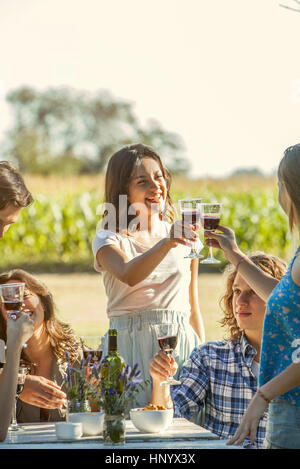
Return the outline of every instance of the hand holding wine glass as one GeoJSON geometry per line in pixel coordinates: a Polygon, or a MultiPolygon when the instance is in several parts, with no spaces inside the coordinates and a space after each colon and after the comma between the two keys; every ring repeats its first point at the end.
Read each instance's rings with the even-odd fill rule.
{"type": "MultiPolygon", "coordinates": [[[[202,199],[200,198],[191,198],[189,199],[180,199],[178,202],[183,221],[185,223],[192,224],[195,229],[198,223],[199,223],[201,211],[200,207],[202,199]]],[[[203,258],[203,256],[196,251],[196,245],[194,241],[190,253],[184,258],[203,258]]]]}
{"type": "Polygon", "coordinates": [[[7,339],[6,348],[12,347],[13,348],[21,348],[26,341],[30,339],[33,334],[34,330],[34,322],[25,312],[21,312],[17,319],[12,319],[8,316],[7,323],[7,339]]]}
{"type": "MultiPolygon", "coordinates": [[[[171,355],[174,349],[176,348],[178,339],[178,328],[179,328],[178,324],[162,324],[154,326],[156,333],[158,342],[160,347],[167,355],[171,355]]],[[[160,385],[178,385],[182,383],[176,379],[175,380],[170,371],[170,374],[168,378],[160,383],[160,385]]]]}
{"type": "Polygon", "coordinates": [[[219,225],[218,228],[218,232],[206,231],[205,236],[209,237],[211,246],[215,248],[223,250],[224,255],[228,261],[234,264],[234,259],[235,261],[237,255],[240,257],[245,255],[239,248],[236,241],[235,234],[233,230],[225,226],[219,225]]]}
{"type": "MultiPolygon", "coordinates": [[[[201,203],[201,215],[200,217],[202,225],[205,231],[205,234],[209,233],[213,233],[219,225],[220,220],[221,216],[222,204],[218,203],[201,203]]],[[[210,239],[207,243],[209,247],[209,256],[200,263],[203,264],[213,264],[220,263],[220,261],[214,258],[213,253],[213,248],[210,239]]]]}
{"type": "Polygon", "coordinates": [[[170,354],[166,354],[163,350],[161,350],[155,354],[151,361],[150,360],[149,372],[154,382],[159,382],[163,381],[168,375],[174,376],[177,371],[178,366],[174,359],[170,354]]]}
{"type": "MultiPolygon", "coordinates": [[[[25,283],[21,282],[12,283],[8,282],[8,283],[0,285],[0,298],[2,303],[4,307],[8,318],[15,320],[18,318],[21,312],[23,303],[25,283]]],[[[24,348],[27,346],[25,342],[22,347],[24,348]]]]}

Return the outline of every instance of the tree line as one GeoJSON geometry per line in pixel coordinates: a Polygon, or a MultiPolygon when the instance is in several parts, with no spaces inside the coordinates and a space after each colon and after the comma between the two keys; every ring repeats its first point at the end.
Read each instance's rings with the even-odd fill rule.
{"type": "Polygon", "coordinates": [[[1,159],[6,159],[16,163],[22,173],[26,173],[46,175],[53,174],[80,174],[95,173],[104,171],[109,157],[124,145],[140,142],[152,146],[162,157],[169,170],[174,174],[186,174],[189,169],[189,163],[183,156],[185,147],[182,139],[178,134],[163,129],[159,122],[150,118],[145,126],[141,125],[134,111],[132,103],[114,98],[110,92],[103,90],[92,93],[77,90],[66,87],[58,88],[50,88],[40,92],[32,87],[24,86],[10,92],[5,98],[12,108],[13,120],[11,128],[7,131],[1,146],[1,159]]]}

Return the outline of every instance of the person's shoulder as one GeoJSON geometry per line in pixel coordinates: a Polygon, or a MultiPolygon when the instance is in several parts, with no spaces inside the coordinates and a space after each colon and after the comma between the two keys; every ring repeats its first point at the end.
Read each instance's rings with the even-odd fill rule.
{"type": "Polygon", "coordinates": [[[96,234],[93,239],[92,243],[92,247],[93,251],[97,250],[102,246],[109,244],[119,244],[121,240],[121,237],[119,233],[108,230],[102,229],[100,229],[96,234]]]}
{"type": "Polygon", "coordinates": [[[294,261],[292,268],[292,278],[295,283],[299,286],[300,286],[300,251],[298,250],[297,254],[294,261]]]}
{"type": "Polygon", "coordinates": [[[192,356],[200,358],[201,357],[218,358],[223,357],[227,355],[231,352],[233,345],[232,341],[224,339],[215,341],[209,341],[201,345],[193,350],[192,356]]]}

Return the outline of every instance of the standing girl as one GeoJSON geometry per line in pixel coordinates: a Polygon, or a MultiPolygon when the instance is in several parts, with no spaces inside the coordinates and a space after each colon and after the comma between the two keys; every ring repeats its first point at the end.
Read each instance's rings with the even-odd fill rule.
{"type": "MultiPolygon", "coordinates": [[[[106,207],[101,229],[97,232],[92,245],[95,258],[94,268],[103,274],[103,279],[108,299],[107,312],[110,322],[109,327],[118,330],[118,349],[121,356],[133,366],[137,361],[145,379],[149,377],[149,361],[159,348],[154,324],[179,323],[178,343],[175,357],[180,369],[183,363],[189,356],[194,347],[204,341],[204,326],[198,303],[198,261],[183,258],[188,252],[192,241],[198,240],[194,227],[180,220],[174,223],[174,210],[170,196],[170,175],[164,167],[158,154],[150,147],[140,144],[124,147],[112,156],[107,167],[105,186],[105,201],[106,207]]],[[[151,389],[147,392],[139,395],[139,404],[143,405],[150,401],[151,389]]],[[[107,336],[105,350],[107,350],[107,336]]]]}
{"type": "MultiPolygon", "coordinates": [[[[256,293],[267,301],[263,332],[259,381],[260,385],[245,414],[237,431],[228,443],[240,445],[249,434],[252,442],[254,441],[259,420],[265,410],[269,406],[268,418],[265,443],[265,448],[283,448],[300,449],[300,288],[300,246],[296,251],[283,278],[279,281],[267,275],[250,261],[237,247],[233,231],[219,225],[220,234],[204,233],[212,240],[215,247],[220,247],[229,261],[236,266],[236,269],[256,293]]],[[[295,228],[300,232],[300,144],[286,149],[278,169],[279,203],[288,217],[291,231],[295,228]]]]}

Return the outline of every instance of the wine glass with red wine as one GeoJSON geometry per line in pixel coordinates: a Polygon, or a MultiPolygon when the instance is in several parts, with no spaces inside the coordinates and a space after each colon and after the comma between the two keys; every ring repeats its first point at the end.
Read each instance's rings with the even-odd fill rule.
{"type": "Polygon", "coordinates": [[[16,319],[21,310],[24,294],[25,283],[21,282],[16,283],[8,283],[0,285],[0,297],[7,314],[7,316],[11,317],[12,319],[16,319]]]}
{"type": "Polygon", "coordinates": [[[94,365],[95,362],[99,363],[101,360],[103,352],[102,341],[102,337],[98,336],[81,336],[80,339],[82,349],[83,357],[85,361],[89,358],[89,364],[90,366],[94,365]]]}
{"type": "MultiPolygon", "coordinates": [[[[16,283],[8,283],[0,285],[0,298],[3,305],[5,309],[7,316],[15,320],[18,316],[21,311],[23,302],[24,294],[25,282],[18,282],[16,283]]],[[[27,347],[27,344],[23,344],[23,348],[27,347]]]]}
{"type": "MultiPolygon", "coordinates": [[[[201,215],[200,217],[201,223],[205,231],[214,231],[219,226],[221,216],[222,204],[218,203],[201,203],[201,215]]],[[[202,264],[213,264],[220,263],[220,261],[216,259],[213,255],[213,249],[210,241],[208,242],[209,248],[209,256],[205,259],[200,262],[202,264]]]]}
{"type": "MultiPolygon", "coordinates": [[[[183,221],[194,226],[199,223],[200,219],[201,209],[200,204],[201,206],[202,198],[191,198],[189,199],[182,199],[178,200],[179,207],[182,217],[183,221]]],[[[197,252],[196,247],[196,242],[193,242],[190,253],[184,258],[203,258],[203,256],[197,252]]]]}
{"type": "MultiPolygon", "coordinates": [[[[154,326],[156,333],[158,342],[161,349],[168,355],[172,355],[173,350],[176,348],[178,339],[178,328],[179,328],[178,324],[162,324],[154,326]]],[[[170,374],[166,380],[160,383],[160,385],[178,385],[182,383],[177,380],[170,374]]]]}
{"type": "Polygon", "coordinates": [[[23,429],[18,425],[16,416],[17,412],[17,401],[19,397],[23,390],[26,377],[26,375],[28,372],[28,368],[23,366],[20,366],[18,372],[16,395],[13,409],[12,420],[10,425],[8,429],[8,431],[23,431],[23,429]]]}

